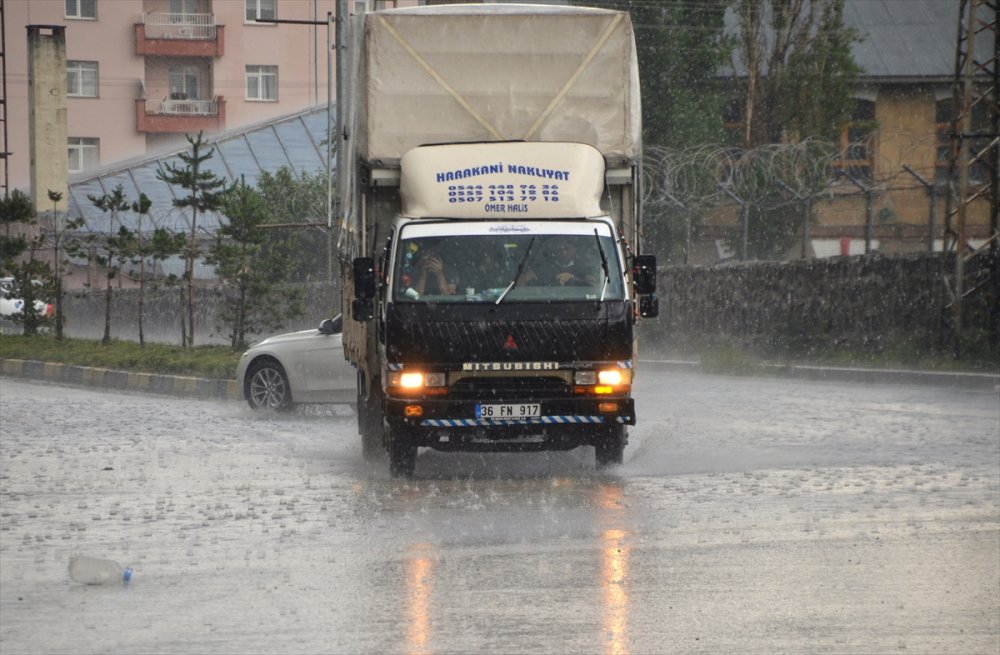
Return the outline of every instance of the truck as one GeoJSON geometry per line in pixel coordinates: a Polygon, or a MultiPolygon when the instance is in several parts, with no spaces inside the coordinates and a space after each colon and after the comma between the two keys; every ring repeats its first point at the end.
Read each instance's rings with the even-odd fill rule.
{"type": "Polygon", "coordinates": [[[632,394],[637,359],[636,323],[657,313],[655,257],[641,252],[641,127],[638,70],[631,20],[626,12],[554,5],[468,4],[389,9],[356,15],[344,28],[338,108],[337,180],[341,285],[345,356],[357,369],[358,428],[365,459],[386,457],[393,477],[413,476],[419,448],[453,451],[535,452],[593,446],[597,468],[619,465],[637,412],[632,394]]]}

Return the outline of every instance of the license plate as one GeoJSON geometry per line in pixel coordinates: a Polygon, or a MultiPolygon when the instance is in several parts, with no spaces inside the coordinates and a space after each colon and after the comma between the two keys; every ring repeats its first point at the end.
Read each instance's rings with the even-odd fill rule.
{"type": "Polygon", "coordinates": [[[539,403],[516,403],[512,404],[482,404],[476,405],[476,419],[496,420],[513,419],[537,417],[541,416],[541,408],[539,403]]]}

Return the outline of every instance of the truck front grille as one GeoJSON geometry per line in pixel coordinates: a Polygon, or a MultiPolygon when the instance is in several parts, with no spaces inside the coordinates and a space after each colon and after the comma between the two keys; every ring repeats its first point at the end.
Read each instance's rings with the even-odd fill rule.
{"type": "Polygon", "coordinates": [[[487,401],[491,399],[516,400],[531,400],[541,398],[553,398],[568,397],[572,395],[572,388],[561,379],[556,377],[485,377],[481,378],[464,378],[452,384],[449,390],[449,397],[455,399],[473,399],[487,401]]]}

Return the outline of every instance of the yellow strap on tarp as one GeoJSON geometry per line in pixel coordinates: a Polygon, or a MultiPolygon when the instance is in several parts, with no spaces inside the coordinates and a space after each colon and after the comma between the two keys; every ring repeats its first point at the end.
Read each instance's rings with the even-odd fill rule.
{"type": "Polygon", "coordinates": [[[614,18],[601,36],[573,74],[527,132],[524,137],[525,142],[529,140],[541,126],[573,86],[581,75],[607,41],[617,26],[622,21],[624,14],[619,13],[614,18]]]}

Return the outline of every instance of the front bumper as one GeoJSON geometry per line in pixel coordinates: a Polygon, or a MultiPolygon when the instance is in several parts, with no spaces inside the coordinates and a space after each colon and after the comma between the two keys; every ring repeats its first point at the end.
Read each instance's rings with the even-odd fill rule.
{"type": "MultiPolygon", "coordinates": [[[[634,400],[629,397],[587,397],[574,398],[540,398],[529,401],[541,405],[540,416],[528,418],[476,419],[476,405],[480,403],[474,400],[438,398],[387,398],[386,417],[392,429],[407,433],[407,438],[420,445],[445,450],[547,450],[568,449],[583,445],[592,445],[606,433],[608,427],[635,424],[634,400]],[[406,409],[420,406],[421,416],[406,416],[406,409]],[[600,404],[617,404],[616,411],[601,411],[600,404]]],[[[490,398],[488,404],[505,404],[506,400],[490,398]]],[[[521,404],[525,400],[508,401],[521,404]]]]}

